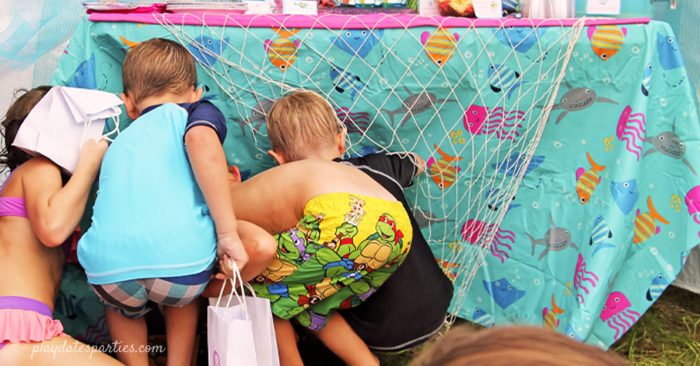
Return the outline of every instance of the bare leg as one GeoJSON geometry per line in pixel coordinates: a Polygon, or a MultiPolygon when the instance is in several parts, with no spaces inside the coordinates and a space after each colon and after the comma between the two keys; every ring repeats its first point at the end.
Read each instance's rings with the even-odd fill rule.
{"type": "Polygon", "coordinates": [[[176,307],[164,306],[163,310],[166,323],[167,353],[167,366],[189,366],[191,363],[196,335],[196,329],[199,309],[198,308],[199,301],[196,300],[182,307],[176,307]]]}
{"type": "Polygon", "coordinates": [[[119,360],[130,366],[148,366],[148,353],[144,352],[138,352],[140,346],[147,345],[147,329],[145,319],[142,317],[135,319],[128,318],[124,316],[107,306],[105,308],[105,315],[110,334],[115,343],[122,352],[116,353],[119,360]]]}
{"type": "Polygon", "coordinates": [[[74,339],[67,335],[63,335],[40,343],[23,343],[6,345],[0,352],[0,365],[45,365],[78,366],[100,365],[111,366],[118,366],[123,364],[109,356],[88,345],[82,343],[74,339]]]}
{"type": "Polygon", "coordinates": [[[359,366],[380,365],[377,359],[371,352],[364,342],[354,331],[345,320],[344,318],[336,313],[332,313],[325,327],[320,330],[317,334],[322,343],[349,366],[359,366]]]}
{"type": "Polygon", "coordinates": [[[296,341],[296,334],[289,320],[285,320],[274,316],[274,324],[280,360],[282,366],[303,366],[303,362],[300,355],[296,341]]]}

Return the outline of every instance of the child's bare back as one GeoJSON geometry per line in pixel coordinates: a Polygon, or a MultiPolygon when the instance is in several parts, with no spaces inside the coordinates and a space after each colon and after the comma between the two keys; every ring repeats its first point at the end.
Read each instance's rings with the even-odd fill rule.
{"type": "Polygon", "coordinates": [[[303,215],[304,208],[307,202],[317,196],[329,193],[351,193],[397,202],[395,198],[385,189],[366,174],[354,167],[325,160],[308,159],[288,163],[265,171],[242,183],[231,185],[232,199],[236,209],[236,214],[239,219],[253,222],[272,233],[278,233],[295,226],[303,215]]]}

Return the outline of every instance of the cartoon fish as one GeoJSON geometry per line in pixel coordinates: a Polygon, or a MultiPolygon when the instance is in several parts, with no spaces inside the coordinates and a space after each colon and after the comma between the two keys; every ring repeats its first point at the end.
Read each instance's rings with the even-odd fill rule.
{"type": "Polygon", "coordinates": [[[350,89],[351,99],[354,101],[358,95],[362,92],[366,85],[362,81],[359,76],[351,74],[351,73],[344,70],[335,68],[336,67],[331,66],[330,75],[331,79],[335,82],[334,86],[335,90],[340,93],[344,93],[350,89]]]}
{"type": "Polygon", "coordinates": [[[561,251],[569,247],[574,249],[578,249],[575,243],[571,239],[571,234],[569,230],[565,228],[556,226],[553,218],[550,213],[550,227],[547,231],[542,239],[536,239],[528,233],[523,233],[531,240],[532,250],[532,255],[535,255],[536,245],[543,245],[545,248],[540,255],[538,259],[539,261],[543,258],[551,251],[561,251]]]}
{"type": "Polygon", "coordinates": [[[576,170],[576,191],[579,197],[580,204],[584,205],[588,202],[594,191],[602,179],[598,173],[601,172],[607,167],[599,165],[592,159],[591,155],[587,151],[587,158],[591,166],[590,170],[585,170],[581,167],[576,170]]]}
{"type": "Polygon", "coordinates": [[[141,42],[137,42],[131,41],[120,35],[119,38],[128,48],[132,48],[139,44],[141,42]]]}
{"type": "Polygon", "coordinates": [[[611,194],[618,208],[625,214],[629,214],[635,205],[639,197],[639,193],[636,178],[624,181],[615,181],[611,182],[611,194]]]}
{"type": "Polygon", "coordinates": [[[265,40],[264,47],[272,64],[283,72],[287,71],[294,63],[297,57],[297,50],[300,44],[299,40],[290,41],[290,38],[299,32],[299,29],[286,30],[279,28],[272,28],[279,37],[273,41],[269,39],[265,40]]]}
{"type": "Polygon", "coordinates": [[[633,240],[634,244],[640,244],[648,239],[652,236],[657,234],[661,231],[660,227],[656,225],[656,221],[666,224],[670,223],[662,216],[657,211],[654,206],[650,196],[648,196],[647,203],[649,211],[643,213],[637,208],[636,217],[634,221],[634,238],[633,240]]]}
{"type": "Polygon", "coordinates": [[[436,259],[438,264],[447,277],[448,277],[453,280],[458,276],[457,270],[460,266],[460,264],[437,259],[436,259]]]}
{"type": "Polygon", "coordinates": [[[678,44],[675,38],[671,36],[667,36],[659,33],[657,36],[657,51],[662,68],[667,71],[683,67],[684,65],[678,44]]]}
{"type": "Polygon", "coordinates": [[[643,74],[643,76],[641,88],[642,94],[645,96],[649,96],[649,94],[652,84],[652,74],[653,72],[652,65],[650,62],[645,68],[643,74]]]}
{"type": "Polygon", "coordinates": [[[217,62],[225,47],[225,44],[229,44],[227,36],[222,39],[217,39],[207,36],[202,35],[195,38],[191,44],[187,45],[187,49],[192,53],[196,60],[205,66],[210,67],[214,66],[217,62]]]}
{"type": "Polygon", "coordinates": [[[604,103],[618,104],[619,103],[609,98],[597,97],[597,93],[592,88],[573,88],[567,81],[563,81],[568,90],[562,97],[559,103],[553,106],[552,110],[561,109],[565,110],[559,116],[556,121],[557,125],[571,112],[581,111],[590,107],[597,102],[604,103]]]}
{"type": "Polygon", "coordinates": [[[592,247],[595,243],[595,247],[590,257],[594,257],[597,252],[602,249],[609,248],[614,248],[615,244],[609,241],[613,236],[613,234],[602,215],[598,215],[594,220],[593,226],[590,237],[589,244],[592,247]]]}
{"type": "Polygon", "coordinates": [[[438,108],[440,104],[451,102],[456,102],[456,100],[447,98],[445,99],[438,98],[435,94],[424,90],[418,93],[413,93],[405,86],[403,86],[404,90],[410,95],[401,101],[401,106],[393,110],[385,109],[380,110],[388,115],[393,125],[395,122],[395,116],[404,113],[406,113],[399,123],[399,127],[402,127],[410,118],[415,116],[420,113],[434,108],[438,108]]]}
{"type": "Polygon", "coordinates": [[[505,277],[489,283],[483,279],[483,283],[484,287],[489,295],[491,295],[498,306],[505,310],[515,302],[523,297],[527,291],[516,289],[505,277]]]}
{"type": "Polygon", "coordinates": [[[426,31],[421,34],[421,43],[424,47],[426,54],[433,62],[439,66],[442,66],[449,60],[453,53],[459,40],[459,36],[457,33],[451,34],[446,30],[442,28],[438,28],[435,32],[431,34],[426,31]]]}
{"type": "Polygon", "coordinates": [[[89,58],[79,64],[74,73],[71,79],[66,82],[66,86],[79,88],[92,89],[97,89],[96,76],[96,65],[95,56],[93,53],[89,58]]]}
{"type": "Polygon", "coordinates": [[[475,310],[472,315],[472,321],[485,327],[491,327],[495,324],[494,323],[493,317],[484,310],[480,308],[475,308],[475,310]]]}
{"type": "Polygon", "coordinates": [[[493,188],[486,191],[484,195],[488,210],[497,211],[502,207],[508,205],[507,212],[522,205],[510,201],[514,201],[516,197],[513,193],[509,194],[506,190],[501,191],[501,188],[493,188]]]}
{"type": "Polygon", "coordinates": [[[672,131],[665,131],[656,136],[647,136],[644,140],[652,142],[654,146],[644,153],[644,157],[657,152],[672,158],[677,159],[686,165],[693,175],[697,175],[695,170],[685,156],[687,149],[686,143],[675,132],[675,123],[672,131]]]}
{"type": "Polygon", "coordinates": [[[657,300],[662,293],[669,284],[668,280],[666,280],[663,274],[659,274],[653,278],[650,286],[646,294],[646,299],[651,302],[657,300]]]}
{"type": "Polygon", "coordinates": [[[518,72],[511,69],[507,66],[499,64],[493,64],[489,67],[488,74],[491,90],[496,93],[505,92],[508,98],[511,98],[513,92],[522,86],[523,82],[518,72]]]}
{"type": "Polygon", "coordinates": [[[437,161],[433,156],[428,160],[426,164],[431,177],[441,190],[448,188],[455,183],[457,174],[461,170],[459,166],[457,166],[457,162],[463,160],[463,157],[449,155],[442,150],[435,144],[436,152],[441,156],[437,161]]]}
{"type": "Polygon", "coordinates": [[[365,29],[361,30],[347,30],[343,31],[336,37],[332,36],[331,39],[333,45],[353,56],[357,55],[364,59],[372,50],[377,44],[383,35],[385,29],[380,29],[368,30],[365,29]]]}
{"type": "MultiPolygon", "coordinates": [[[[522,168],[525,159],[525,155],[520,153],[514,153],[504,160],[500,162],[491,164],[491,167],[508,176],[512,176],[518,173],[522,168]]],[[[529,163],[525,168],[524,176],[525,176],[542,164],[545,160],[545,156],[540,156],[534,155],[531,159],[529,163]]]]}
{"type": "Polygon", "coordinates": [[[539,27],[535,29],[530,27],[505,27],[497,30],[495,36],[500,42],[508,46],[521,53],[527,53],[542,37],[549,27],[539,27]]]}
{"type": "Polygon", "coordinates": [[[566,312],[556,304],[554,295],[552,295],[551,303],[552,307],[551,309],[544,307],[543,309],[543,313],[544,327],[549,329],[556,330],[560,324],[559,315],[563,314],[566,312]]]}
{"type": "Polygon", "coordinates": [[[593,51],[597,55],[604,61],[606,61],[615,55],[621,48],[624,42],[625,37],[627,34],[627,29],[624,27],[621,28],[615,25],[603,25],[601,26],[590,26],[587,33],[590,40],[593,51]]]}

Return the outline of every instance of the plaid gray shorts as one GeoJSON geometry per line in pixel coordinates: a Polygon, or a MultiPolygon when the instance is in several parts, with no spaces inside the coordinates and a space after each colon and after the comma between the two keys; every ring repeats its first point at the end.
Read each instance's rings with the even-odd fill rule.
{"type": "Polygon", "coordinates": [[[138,318],[143,316],[152,309],[147,305],[149,301],[166,306],[177,307],[185,306],[197,298],[207,286],[211,273],[210,269],[198,274],[180,277],[130,280],[109,284],[95,285],[91,286],[102,302],[128,318],[138,318]]]}

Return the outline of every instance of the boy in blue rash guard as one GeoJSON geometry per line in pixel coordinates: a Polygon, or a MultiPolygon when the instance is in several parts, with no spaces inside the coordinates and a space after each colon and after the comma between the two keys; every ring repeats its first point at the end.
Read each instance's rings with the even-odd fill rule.
{"type": "Polygon", "coordinates": [[[153,38],[129,50],[123,65],[124,100],[127,113],[135,121],[111,145],[102,164],[98,195],[94,208],[91,227],[78,244],[79,259],[95,292],[106,305],[106,316],[112,339],[123,344],[125,352],[118,353],[119,359],[129,365],[148,365],[147,353],[140,352],[147,343],[147,330],[143,315],[148,312],[147,302],[152,301],[163,306],[166,325],[169,365],[188,364],[193,350],[198,310],[196,300],[210,279],[217,254],[222,272],[217,278],[230,277],[230,259],[236,263],[245,279],[252,278],[270,263],[277,245],[270,235],[255,225],[236,220],[230,197],[225,156],[222,146],[226,133],[225,117],[212,103],[200,100],[202,91],[196,88],[196,70],[193,58],[184,47],[172,41],[153,38]]]}

